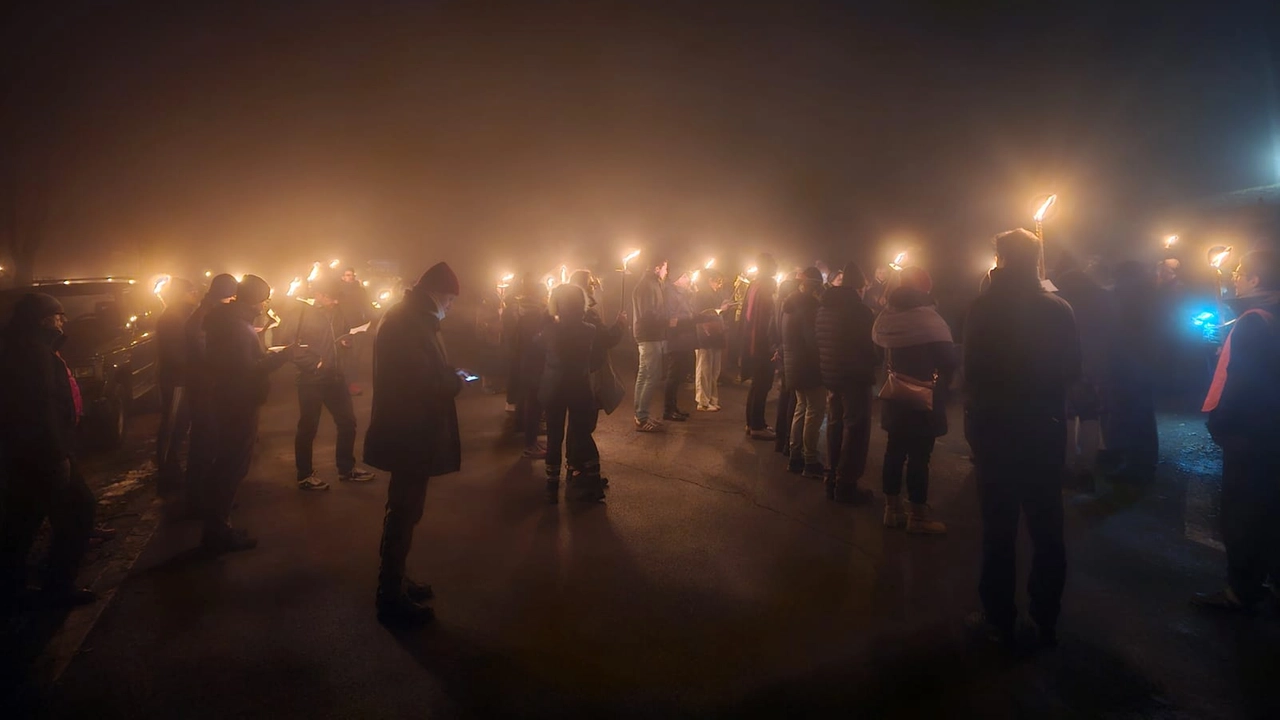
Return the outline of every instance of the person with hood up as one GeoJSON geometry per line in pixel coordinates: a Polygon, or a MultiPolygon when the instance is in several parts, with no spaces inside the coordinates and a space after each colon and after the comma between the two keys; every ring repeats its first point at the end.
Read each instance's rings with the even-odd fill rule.
{"type": "Polygon", "coordinates": [[[213,309],[230,303],[234,299],[237,287],[237,280],[229,274],[219,274],[212,279],[210,286],[200,304],[187,319],[184,325],[186,372],[186,394],[190,417],[190,436],[185,481],[191,513],[202,517],[202,507],[208,487],[217,450],[217,422],[214,408],[213,381],[207,357],[207,338],[204,328],[205,319],[213,309]]]}
{"type": "Polygon", "coordinates": [[[734,307],[734,303],[724,298],[724,275],[716,269],[705,269],[702,275],[702,281],[695,295],[693,306],[696,314],[695,387],[696,410],[706,412],[720,412],[718,389],[725,351],[728,345],[725,320],[721,315],[734,307]]]}
{"type": "Polygon", "coordinates": [[[433,597],[432,587],[406,578],[405,566],[416,524],[421,520],[429,478],[456,472],[461,469],[461,449],[456,400],[463,387],[466,373],[451,366],[440,336],[440,326],[461,290],[456,274],[442,261],[426,271],[402,301],[386,312],[374,341],[372,414],[364,445],[365,463],[391,473],[382,535],[376,605],[380,622],[393,626],[432,621],[435,613],[425,603],[433,597]]]}
{"type": "Polygon", "coordinates": [[[357,423],[352,398],[344,372],[349,365],[342,363],[340,354],[344,345],[350,343],[349,324],[340,308],[341,282],[335,279],[325,279],[314,286],[314,306],[299,302],[294,327],[282,329],[281,337],[292,338],[296,345],[293,361],[298,371],[297,381],[299,417],[295,439],[295,463],[298,488],[304,491],[325,491],[331,486],[316,475],[313,464],[313,445],[319,426],[322,409],[327,408],[336,425],[335,458],[339,481],[360,483],[375,480],[375,474],[357,466],[354,450],[357,423]]]}
{"type": "Polygon", "coordinates": [[[665,386],[663,420],[679,422],[688,421],[690,414],[679,409],[679,391],[686,379],[694,370],[694,354],[697,338],[694,320],[693,299],[690,273],[682,273],[667,289],[665,296],[668,317],[675,322],[669,325],[664,356],[665,386]]]}
{"type": "Polygon", "coordinates": [[[515,332],[514,355],[517,366],[515,381],[518,389],[516,413],[519,431],[523,433],[525,446],[522,456],[530,460],[545,459],[546,447],[537,441],[542,425],[543,409],[538,400],[538,390],[545,363],[545,350],[533,341],[548,321],[547,310],[547,289],[530,273],[522,277],[522,286],[515,309],[515,332]]]}
{"type": "Polygon", "coordinates": [[[821,272],[814,266],[803,271],[797,289],[782,304],[781,334],[782,338],[784,385],[794,393],[794,413],[790,422],[789,441],[789,469],[809,478],[824,479],[826,474],[819,455],[819,442],[821,427],[825,417],[827,395],[822,380],[816,333],[817,314],[824,283],[821,272]]]}
{"type": "Polygon", "coordinates": [[[1033,233],[1020,229],[1000,234],[995,240],[999,273],[993,273],[989,291],[974,301],[965,324],[963,365],[966,385],[965,429],[976,470],[983,525],[983,556],[979,592],[984,610],[969,617],[969,626],[1006,647],[1012,647],[1017,613],[1015,600],[1016,546],[1020,516],[1025,513],[1034,551],[1028,587],[1031,613],[1043,645],[1054,644],[1066,570],[1062,484],[1066,445],[1065,413],[1067,392],[1081,374],[1080,343],[1071,307],[1062,299],[1045,291],[1039,277],[1040,241],[1033,233]]]}
{"type": "Polygon", "coordinates": [[[667,259],[654,255],[649,258],[632,294],[633,318],[633,335],[638,345],[639,363],[634,393],[635,405],[635,427],[638,432],[658,432],[663,426],[650,417],[652,400],[664,376],[663,367],[668,330],[677,324],[668,314],[665,282],[668,271],[667,259]]]}
{"type": "Polygon", "coordinates": [[[43,293],[28,293],[19,300],[5,332],[0,367],[6,382],[0,385],[0,430],[3,436],[2,456],[7,487],[0,527],[0,601],[10,609],[17,607],[26,591],[27,555],[40,528],[47,517],[53,530],[40,598],[41,605],[58,608],[82,605],[97,600],[94,591],[76,586],[77,573],[94,527],[96,499],[82,477],[76,461],[75,432],[83,407],[76,383],[58,351],[65,341],[63,329],[67,317],[58,299],[43,293]]]}
{"type": "Polygon", "coordinates": [[[866,469],[871,430],[872,387],[879,362],[876,349],[872,341],[873,313],[862,301],[867,281],[860,266],[850,261],[842,270],[840,284],[827,290],[821,298],[816,321],[816,335],[822,381],[828,392],[828,468],[826,480],[827,498],[841,503],[864,504],[872,500],[872,491],[857,486],[866,469]]]}
{"type": "Polygon", "coordinates": [[[214,307],[205,318],[206,356],[211,378],[214,416],[218,428],[216,456],[202,504],[204,517],[203,548],[212,553],[243,551],[256,547],[257,541],[228,523],[238,487],[249,471],[257,435],[260,410],[268,398],[271,374],[293,358],[293,345],[271,354],[264,350],[253,321],[266,312],[271,292],[269,285],[259,276],[247,275],[237,285],[235,301],[214,307]]]}
{"type": "Polygon", "coordinates": [[[185,331],[185,324],[199,304],[198,290],[191,281],[173,277],[163,288],[162,295],[165,307],[156,324],[155,341],[157,348],[156,376],[160,394],[161,419],[156,441],[158,474],[157,491],[161,498],[177,499],[181,497],[185,506],[189,508],[194,505],[190,490],[185,487],[179,449],[186,439],[190,426],[190,406],[186,394],[188,364],[185,331]]]}
{"type": "Polygon", "coordinates": [[[762,253],[757,260],[758,276],[748,287],[742,319],[743,347],[742,360],[746,375],[752,380],[746,401],[746,432],[752,439],[774,441],[778,438],[775,430],[769,427],[765,418],[767,400],[775,379],[776,346],[774,338],[777,284],[775,276],[777,265],[771,254],[762,253]]]}
{"type": "Polygon", "coordinates": [[[548,440],[546,470],[548,496],[554,502],[558,495],[562,457],[570,467],[567,483],[566,499],[588,502],[603,501],[607,480],[601,477],[599,452],[592,435],[598,418],[598,409],[590,384],[591,363],[596,343],[603,344],[606,330],[586,320],[588,297],[577,285],[565,284],[552,291],[550,307],[551,320],[536,339],[546,350],[546,363],[538,398],[547,411],[548,440]],[[566,447],[566,420],[568,442],[566,447]]]}
{"type": "Polygon", "coordinates": [[[1266,580],[1270,578],[1270,593],[1280,600],[1280,462],[1276,441],[1280,434],[1280,257],[1273,251],[1255,251],[1245,256],[1232,276],[1236,297],[1231,307],[1238,317],[1225,342],[1203,410],[1209,413],[1207,426],[1213,441],[1223,449],[1221,512],[1222,531],[1227,560],[1227,587],[1216,593],[1198,595],[1192,602],[1200,608],[1229,612],[1250,612],[1267,594],[1266,580]]]}
{"type": "Polygon", "coordinates": [[[908,533],[945,534],[945,524],[932,519],[928,502],[929,464],[936,439],[948,433],[947,408],[949,389],[958,361],[950,328],[941,316],[931,295],[932,279],[924,268],[908,267],[901,272],[901,285],[888,293],[886,308],[877,318],[873,327],[873,341],[885,350],[889,372],[919,384],[933,383],[931,408],[918,407],[902,399],[884,398],[881,407],[881,427],[888,433],[882,476],[882,489],[885,495],[884,526],[894,528],[905,527],[908,533]],[[901,496],[905,464],[909,508],[904,508],[901,496]]]}

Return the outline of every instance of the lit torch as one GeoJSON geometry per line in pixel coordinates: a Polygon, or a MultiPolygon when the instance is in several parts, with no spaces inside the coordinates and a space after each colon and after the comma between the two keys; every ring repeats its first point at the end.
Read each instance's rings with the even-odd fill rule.
{"type": "Polygon", "coordinates": [[[1165,238],[1164,243],[1164,248],[1167,250],[1171,249],[1174,244],[1178,241],[1179,237],[1178,235],[1170,235],[1165,238]]]}
{"type": "Polygon", "coordinates": [[[562,264],[560,267],[559,276],[559,284],[568,284],[568,275],[567,266],[562,264]]]}
{"type": "Polygon", "coordinates": [[[510,273],[506,273],[500,277],[497,285],[495,286],[500,297],[505,297],[505,290],[510,287],[510,283],[514,278],[514,274],[510,273]]]}
{"type": "Polygon", "coordinates": [[[321,263],[317,261],[313,265],[311,270],[307,278],[308,283],[314,282],[319,276],[320,271],[321,267],[321,263]]]}
{"type": "Polygon", "coordinates": [[[340,260],[335,259],[330,262],[329,267],[331,269],[337,269],[340,265],[340,260]]]}
{"type": "Polygon", "coordinates": [[[1216,283],[1216,300],[1218,308],[1218,317],[1220,322],[1225,317],[1223,297],[1223,283],[1221,266],[1231,254],[1233,249],[1231,246],[1223,246],[1219,245],[1211,248],[1208,252],[1209,265],[1214,268],[1216,283]]]}
{"type": "Polygon", "coordinates": [[[896,271],[902,271],[904,268],[904,263],[906,262],[908,255],[906,252],[900,252],[895,257],[893,261],[888,264],[890,268],[896,271]]]}
{"type": "Polygon", "coordinates": [[[1048,211],[1055,205],[1057,197],[1056,194],[1050,194],[1039,207],[1033,216],[1035,223],[1035,231],[1036,237],[1040,240],[1039,259],[1039,276],[1042,281],[1047,277],[1044,253],[1044,243],[1043,222],[1048,211]]]}
{"type": "Polygon", "coordinates": [[[621,269],[622,277],[620,284],[620,308],[625,308],[626,304],[625,286],[627,270],[627,266],[630,261],[636,259],[640,254],[640,250],[636,249],[623,256],[621,269]]]}
{"type": "Polygon", "coordinates": [[[295,277],[290,283],[289,288],[286,294],[287,297],[294,297],[302,282],[301,278],[295,277]]]}
{"type": "Polygon", "coordinates": [[[704,269],[709,269],[713,268],[715,262],[715,258],[710,258],[704,265],[704,269]]]}
{"type": "Polygon", "coordinates": [[[164,289],[172,279],[169,275],[162,275],[156,282],[153,288],[153,293],[158,297],[160,296],[164,289]]]}

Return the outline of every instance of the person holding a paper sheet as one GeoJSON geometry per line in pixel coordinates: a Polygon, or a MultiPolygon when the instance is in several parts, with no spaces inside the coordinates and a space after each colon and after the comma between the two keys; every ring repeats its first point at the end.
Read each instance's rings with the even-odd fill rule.
{"type": "Polygon", "coordinates": [[[294,328],[285,328],[282,337],[291,338],[297,347],[293,361],[298,370],[297,382],[300,414],[295,439],[295,458],[298,488],[305,491],[321,491],[329,489],[329,484],[318,477],[313,469],[313,444],[318,431],[322,408],[327,408],[336,425],[337,433],[335,456],[339,481],[348,482],[366,482],[376,479],[373,473],[357,467],[354,451],[356,435],[356,418],[344,371],[345,365],[338,359],[341,348],[351,346],[354,335],[367,329],[367,325],[348,329],[339,305],[342,292],[338,280],[320,281],[314,289],[314,306],[300,303],[294,328]]]}

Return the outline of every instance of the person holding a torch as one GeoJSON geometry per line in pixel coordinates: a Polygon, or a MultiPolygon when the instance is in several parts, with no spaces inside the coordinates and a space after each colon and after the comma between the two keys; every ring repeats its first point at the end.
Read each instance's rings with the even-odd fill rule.
{"type": "Polygon", "coordinates": [[[770,253],[762,253],[756,262],[757,278],[751,283],[746,296],[743,318],[743,361],[745,372],[752,379],[746,402],[746,432],[752,439],[773,441],[777,438],[775,431],[767,425],[765,414],[768,395],[774,383],[777,348],[774,342],[772,330],[775,326],[777,281],[774,276],[777,271],[776,262],[770,253]]]}
{"type": "Polygon", "coordinates": [[[1227,563],[1227,586],[1218,592],[1198,595],[1192,601],[1199,608],[1228,612],[1249,612],[1266,597],[1270,579],[1270,593],[1280,599],[1275,583],[1280,582],[1280,452],[1275,441],[1280,437],[1280,256],[1271,250],[1247,253],[1232,276],[1236,296],[1232,303],[1238,316],[1222,348],[1211,387],[1201,410],[1210,414],[1207,425],[1212,439],[1223,449],[1221,516],[1227,563]]]}
{"type": "Polygon", "coordinates": [[[638,345],[639,365],[635,388],[635,427],[638,432],[653,432],[661,430],[661,423],[653,420],[650,416],[653,397],[663,381],[664,359],[668,329],[676,324],[667,311],[665,282],[669,266],[666,259],[654,254],[645,261],[645,269],[632,294],[633,314],[633,334],[638,345]]]}

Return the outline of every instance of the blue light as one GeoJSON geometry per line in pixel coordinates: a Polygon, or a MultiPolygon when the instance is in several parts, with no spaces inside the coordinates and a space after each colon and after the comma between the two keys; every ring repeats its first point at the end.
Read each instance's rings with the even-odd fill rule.
{"type": "Polygon", "coordinates": [[[1209,312],[1202,312],[1194,316],[1193,323],[1196,327],[1204,327],[1205,325],[1216,324],[1216,314],[1209,312]]]}

